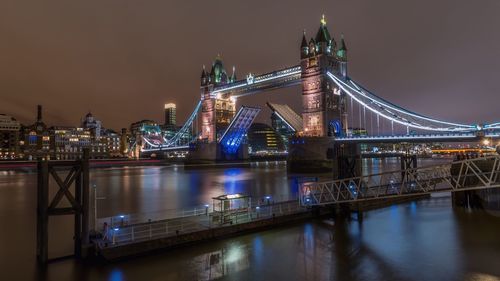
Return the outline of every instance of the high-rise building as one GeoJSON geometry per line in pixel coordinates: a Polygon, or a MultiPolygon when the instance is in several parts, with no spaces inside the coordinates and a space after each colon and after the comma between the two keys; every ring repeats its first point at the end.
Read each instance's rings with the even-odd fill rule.
{"type": "Polygon", "coordinates": [[[19,138],[21,126],[19,122],[11,116],[0,114],[0,160],[6,160],[15,159],[19,158],[19,138]]]}
{"type": "Polygon", "coordinates": [[[267,102],[268,107],[272,110],[271,121],[272,126],[275,131],[281,136],[283,141],[286,146],[288,145],[289,138],[293,136],[302,134],[303,128],[303,124],[302,117],[292,110],[288,105],[284,104],[276,104],[267,102]]]}
{"type": "Polygon", "coordinates": [[[279,153],[283,153],[286,149],[286,148],[281,138],[273,128],[266,124],[260,123],[253,123],[250,127],[247,133],[248,142],[249,148],[251,154],[262,155],[266,155],[279,153]]]}
{"type": "Polygon", "coordinates": [[[176,104],[174,103],[168,103],[164,105],[165,113],[165,122],[164,124],[166,127],[169,126],[175,127],[176,125],[176,104]]]}

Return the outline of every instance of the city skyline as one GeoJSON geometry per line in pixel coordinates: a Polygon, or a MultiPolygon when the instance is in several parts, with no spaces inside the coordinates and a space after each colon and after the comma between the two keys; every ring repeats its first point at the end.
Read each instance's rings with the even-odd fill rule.
{"type": "MultiPolygon", "coordinates": [[[[297,64],[300,56],[299,46],[303,28],[310,37],[316,30],[321,14],[325,14],[331,34],[337,39],[344,33],[349,50],[349,74],[381,96],[411,110],[450,121],[470,123],[495,121],[496,105],[488,100],[500,91],[495,79],[500,70],[500,42],[490,35],[495,27],[494,9],[488,6],[453,2],[455,9],[443,15],[447,3],[393,3],[389,1],[378,3],[351,3],[320,1],[313,3],[290,2],[286,12],[279,3],[264,5],[258,1],[252,4],[200,3],[193,10],[190,3],[176,5],[177,12],[168,11],[168,3],[157,3],[121,5],[86,3],[33,4],[28,6],[14,2],[2,10],[0,34],[10,43],[0,46],[0,65],[2,100],[0,111],[28,124],[34,121],[36,104],[44,105],[46,123],[73,126],[89,111],[101,119],[106,127],[118,130],[138,120],[152,119],[161,123],[163,117],[162,104],[176,102],[179,125],[184,122],[199,98],[199,73],[202,65],[209,66],[219,52],[228,71],[234,64],[239,79],[250,73],[264,73],[273,69],[297,64]],[[244,14],[248,8],[252,12],[247,15],[262,14],[257,23],[244,14]],[[395,5],[395,9],[383,9],[384,5],[395,5]],[[425,21],[419,15],[426,14],[425,21]]],[[[270,115],[265,106],[266,101],[281,103],[284,95],[294,111],[300,112],[300,86],[240,99],[237,105],[257,105],[264,109],[257,119],[268,120],[270,115]]]]}
{"type": "Polygon", "coordinates": [[[432,1],[369,0],[209,1],[66,0],[34,1],[4,0],[0,5],[0,224],[6,229],[0,232],[2,276],[7,280],[367,280],[500,280],[498,257],[500,253],[500,82],[500,36],[496,35],[500,20],[499,0],[454,0],[432,1]]]}

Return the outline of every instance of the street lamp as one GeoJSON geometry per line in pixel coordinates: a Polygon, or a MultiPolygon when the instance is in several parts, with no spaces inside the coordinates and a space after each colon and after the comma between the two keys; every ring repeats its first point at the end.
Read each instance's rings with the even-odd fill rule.
{"type": "Polygon", "coordinates": [[[116,232],[120,231],[119,230],[119,228],[114,228],[113,230],[112,243],[113,245],[116,244],[116,240],[115,235],[116,237],[116,232]]]}
{"type": "Polygon", "coordinates": [[[484,139],[483,142],[484,147],[485,146],[489,146],[490,144],[490,140],[488,139],[484,139]]]}
{"type": "Polygon", "coordinates": [[[93,196],[94,198],[94,231],[98,232],[97,231],[97,200],[102,200],[107,198],[103,197],[97,197],[97,188],[96,184],[93,184],[94,192],[93,196]]]}

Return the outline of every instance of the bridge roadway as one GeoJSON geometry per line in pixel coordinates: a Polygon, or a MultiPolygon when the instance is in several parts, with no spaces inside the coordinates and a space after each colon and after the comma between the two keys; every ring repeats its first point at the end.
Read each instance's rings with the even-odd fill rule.
{"type": "Polygon", "coordinates": [[[491,156],[453,162],[446,164],[401,170],[324,182],[303,183],[299,188],[301,206],[321,206],[333,204],[402,197],[437,192],[474,190],[500,187],[500,154],[491,156]]]}
{"type": "Polygon", "coordinates": [[[425,134],[394,135],[368,136],[337,137],[335,138],[335,142],[346,143],[399,143],[403,142],[410,143],[419,143],[442,142],[476,142],[485,138],[498,139],[500,138],[500,132],[491,132],[487,133],[483,136],[478,135],[476,132],[464,132],[460,133],[447,133],[425,134]]]}

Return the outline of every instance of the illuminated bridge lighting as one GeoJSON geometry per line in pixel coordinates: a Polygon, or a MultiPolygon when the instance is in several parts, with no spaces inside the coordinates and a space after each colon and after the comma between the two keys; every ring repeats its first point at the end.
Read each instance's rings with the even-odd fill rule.
{"type": "Polygon", "coordinates": [[[394,140],[417,140],[440,139],[446,139],[452,141],[453,139],[460,140],[469,139],[473,140],[478,137],[473,133],[460,133],[456,134],[452,133],[444,133],[442,134],[433,134],[411,135],[397,135],[375,136],[367,136],[345,137],[339,137],[335,140],[342,141],[350,141],[371,140],[375,141],[394,140]]]}
{"type": "MultiPolygon", "coordinates": [[[[476,127],[467,125],[462,125],[459,127],[454,127],[448,128],[444,127],[434,127],[422,125],[411,121],[407,120],[403,117],[393,114],[390,117],[391,112],[386,111],[386,113],[382,112],[371,106],[367,103],[361,100],[361,97],[357,96],[360,95],[370,100],[370,102],[375,103],[383,109],[384,107],[393,108],[395,107],[391,105],[384,103],[373,98],[369,97],[363,93],[358,91],[335,76],[331,73],[327,71],[327,74],[333,82],[358,103],[371,111],[376,114],[386,119],[402,125],[410,127],[424,130],[435,131],[447,132],[460,131],[474,131],[476,127]]],[[[396,110],[408,115],[414,116],[420,119],[424,119],[416,116],[420,116],[400,109],[396,110]]],[[[425,120],[434,120],[434,119],[426,117],[425,116],[425,120]]],[[[442,123],[445,121],[440,121],[438,123],[442,123]]]]}
{"type": "Polygon", "coordinates": [[[257,108],[242,106],[238,112],[231,122],[219,141],[222,146],[224,151],[229,154],[233,154],[237,152],[246,133],[248,129],[257,115],[260,111],[260,108],[257,108]]]}
{"type": "Polygon", "coordinates": [[[284,78],[290,77],[290,81],[300,81],[301,67],[299,66],[295,66],[290,68],[289,68],[257,76],[252,79],[251,82],[246,79],[242,80],[220,87],[215,88],[213,92],[211,92],[211,97],[214,98],[221,93],[231,92],[232,90],[241,89],[240,91],[244,94],[239,94],[231,93],[235,97],[244,95],[250,92],[260,84],[267,82],[280,81],[284,78]]]}
{"type": "MultiPolygon", "coordinates": [[[[364,140],[368,141],[429,140],[475,140],[480,137],[495,138],[500,138],[500,122],[481,125],[470,125],[443,121],[416,113],[403,108],[383,99],[372,93],[351,79],[344,80],[327,71],[327,76],[348,96],[360,106],[374,113],[377,117],[377,121],[381,117],[391,122],[405,126],[407,130],[407,135],[337,137],[337,141],[357,141],[364,140]],[[434,132],[431,134],[410,134],[408,128],[434,132]]],[[[293,86],[301,82],[301,65],[291,67],[252,77],[252,79],[243,79],[214,89],[210,94],[213,99],[223,94],[228,94],[231,99],[272,89],[293,86]]],[[[196,119],[201,108],[202,101],[200,100],[186,122],[176,134],[170,138],[162,137],[158,135],[146,135],[142,137],[144,146],[140,151],[147,152],[165,150],[188,149],[190,143],[193,139],[186,140],[192,129],[193,123],[196,119]]],[[[234,117],[220,139],[219,142],[228,153],[235,153],[239,147],[248,129],[258,112],[250,112],[249,107],[243,107],[234,117]]],[[[301,126],[294,124],[301,118],[291,118],[279,110],[275,113],[287,125],[296,132],[301,126]]],[[[189,138],[196,138],[198,132],[189,138]]],[[[138,144],[134,143],[132,148],[138,144]]]]}
{"type": "Polygon", "coordinates": [[[409,111],[391,103],[369,92],[365,89],[359,88],[361,87],[352,80],[348,81],[358,89],[357,93],[358,93],[369,99],[373,102],[380,106],[383,106],[404,114],[417,118],[433,122],[454,126],[463,127],[469,129],[476,127],[472,125],[461,124],[438,120],[409,111]]]}
{"type": "MultiPolygon", "coordinates": [[[[186,122],[181,128],[172,138],[168,139],[164,136],[162,142],[158,143],[156,139],[154,141],[151,137],[147,136],[142,136],[143,141],[150,147],[145,148],[141,148],[141,152],[150,152],[162,150],[169,150],[186,149],[190,147],[185,144],[180,143],[181,139],[188,134],[199,111],[201,107],[201,101],[199,101],[196,106],[194,110],[186,122]]],[[[188,141],[191,142],[191,140],[188,141]]]]}

